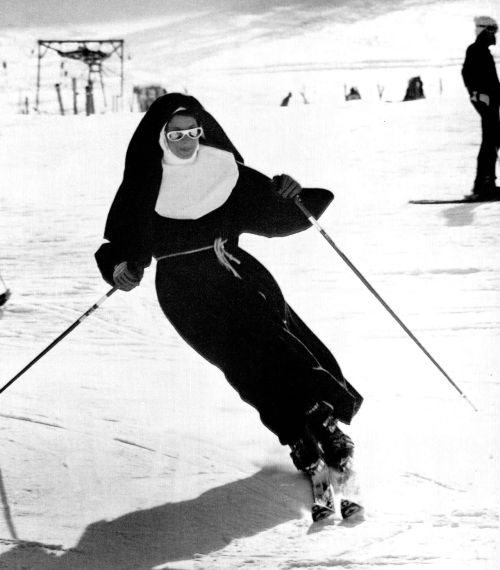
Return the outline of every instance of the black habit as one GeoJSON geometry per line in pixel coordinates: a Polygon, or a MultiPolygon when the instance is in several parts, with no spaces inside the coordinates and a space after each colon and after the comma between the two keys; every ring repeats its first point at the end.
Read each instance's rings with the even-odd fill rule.
{"type": "MultiPolygon", "coordinates": [[[[283,444],[293,444],[302,434],[306,410],[320,399],[333,405],[336,418],[348,424],[362,403],[362,397],[345,379],[335,358],[286,302],[278,285],[267,269],[253,257],[238,246],[238,238],[243,232],[271,237],[291,235],[310,227],[310,223],[292,201],[283,200],[274,191],[269,178],[243,164],[243,159],[214,118],[194,98],[180,94],[169,94],[159,98],[145,115],[132,138],[127,152],[124,177],[108,216],[105,231],[106,242],[95,255],[103,277],[112,284],[113,267],[122,260],[141,267],[149,266],[151,259],[211,246],[215,240],[224,240],[229,268],[221,263],[213,247],[198,252],[163,258],[157,262],[156,287],[160,306],[168,319],[185,341],[207,360],[219,368],[242,398],[257,409],[264,424],[277,435],[283,444]],[[201,142],[233,153],[238,163],[239,179],[227,200],[222,206],[195,220],[175,219],[160,216],[154,211],[162,176],[162,151],[158,143],[161,130],[179,105],[193,112],[205,131],[201,142]]],[[[334,196],[328,190],[303,188],[300,198],[316,218],[323,213],[334,196]]]]}

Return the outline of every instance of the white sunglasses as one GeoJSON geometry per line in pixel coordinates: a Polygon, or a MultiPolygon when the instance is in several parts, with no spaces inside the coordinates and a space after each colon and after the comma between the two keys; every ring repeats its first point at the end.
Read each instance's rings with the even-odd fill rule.
{"type": "Polygon", "coordinates": [[[170,131],[165,133],[167,139],[172,142],[177,142],[181,140],[186,136],[190,138],[195,140],[199,138],[203,135],[203,127],[196,127],[190,129],[182,130],[178,130],[170,131]]]}

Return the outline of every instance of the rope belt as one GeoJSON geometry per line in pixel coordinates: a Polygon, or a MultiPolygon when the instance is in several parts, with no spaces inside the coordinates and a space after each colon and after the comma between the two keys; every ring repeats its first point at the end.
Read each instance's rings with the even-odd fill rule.
{"type": "Polygon", "coordinates": [[[157,262],[166,259],[183,255],[185,255],[213,249],[220,264],[233,274],[236,278],[242,278],[231,264],[231,262],[238,264],[242,262],[226,251],[224,245],[228,240],[217,237],[212,245],[190,250],[164,255],[157,258],[157,262]]]}

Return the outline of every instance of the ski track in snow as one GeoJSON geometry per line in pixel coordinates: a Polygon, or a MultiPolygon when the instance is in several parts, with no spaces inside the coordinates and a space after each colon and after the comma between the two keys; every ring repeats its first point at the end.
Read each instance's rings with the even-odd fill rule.
{"type": "Polygon", "coordinates": [[[422,480],[422,481],[429,482],[447,489],[454,490],[460,492],[466,492],[466,489],[460,489],[435,480],[424,476],[420,474],[416,473],[405,473],[404,476],[422,480]]]}
{"type": "MultiPolygon", "coordinates": [[[[478,407],[476,414],[432,366],[313,230],[279,241],[245,236],[241,243],[272,269],[290,302],[335,353],[348,377],[367,398],[356,420],[346,429],[354,438],[366,520],[354,525],[335,519],[317,525],[311,522],[309,482],[294,471],[286,450],[260,425],[256,413],[241,402],[219,374],[184,345],[161,315],[154,293],[154,268],[148,269],[142,286],[128,295],[118,293],[0,397],[0,569],[70,570],[225,569],[431,568],[437,570],[496,570],[499,562],[499,506],[500,360],[498,354],[500,312],[499,203],[448,208],[408,205],[408,199],[466,194],[472,179],[478,140],[478,121],[465,100],[441,99],[406,104],[279,108],[209,108],[233,134],[248,163],[266,173],[288,172],[305,183],[333,188],[337,199],[320,222],[478,407]],[[308,158],[308,146],[324,128],[325,114],[332,118],[331,136],[308,158]],[[256,112],[264,119],[258,133],[253,128],[256,112]],[[293,126],[299,125],[302,133],[298,146],[293,126]]],[[[19,188],[18,192],[1,192],[2,229],[9,238],[0,268],[14,294],[0,314],[2,383],[11,377],[100,297],[107,286],[100,279],[92,257],[100,242],[106,213],[119,180],[125,149],[139,115],[0,118],[11,144],[2,147],[0,158],[6,188],[19,188]]]]}
{"type": "Polygon", "coordinates": [[[33,419],[28,417],[18,416],[6,414],[1,414],[0,412],[0,417],[29,422],[46,426],[63,429],[61,428],[63,427],[57,424],[33,419]]]}

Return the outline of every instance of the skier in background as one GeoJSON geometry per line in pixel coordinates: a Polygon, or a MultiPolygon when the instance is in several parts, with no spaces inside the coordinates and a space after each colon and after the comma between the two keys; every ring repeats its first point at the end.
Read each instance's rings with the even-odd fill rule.
{"type": "Polygon", "coordinates": [[[496,44],[496,34],[499,28],[495,20],[485,16],[475,18],[476,32],[476,41],[467,48],[464,63],[462,69],[462,76],[472,104],[481,117],[482,140],[477,160],[476,176],[472,192],[473,198],[484,199],[500,198],[500,188],[496,186],[496,164],[500,142],[500,120],[499,116],[500,100],[500,85],[493,57],[488,47],[496,44]]]}
{"type": "Polygon", "coordinates": [[[10,291],[11,290],[7,289],[2,293],[0,295],[0,307],[1,307],[6,304],[10,297],[10,291]]]}
{"type": "Polygon", "coordinates": [[[278,285],[266,268],[238,246],[239,235],[244,232],[271,237],[291,235],[310,227],[310,223],[292,201],[298,194],[314,216],[320,216],[334,197],[328,190],[303,188],[289,175],[278,175],[272,180],[243,164],[243,159],[217,122],[194,97],[173,93],[159,98],[151,106],[134,133],[127,151],[124,176],[108,215],[105,231],[106,243],[95,253],[98,264],[105,281],[127,292],[139,285],[145,268],[156,258],[156,289],[161,308],[181,337],[209,362],[218,367],[243,400],[256,408],[264,425],[277,435],[282,444],[290,446],[292,460],[297,468],[310,475],[327,464],[341,472],[347,470],[354,445],[350,437],[339,429],[337,421],[349,424],[361,405],[362,397],[345,379],[335,358],[286,302],[278,285]]]}
{"type": "Polygon", "coordinates": [[[0,294],[0,307],[1,307],[6,304],[9,299],[11,295],[11,291],[8,289],[6,284],[1,274],[0,275],[0,282],[4,288],[4,292],[0,294]]]}
{"type": "Polygon", "coordinates": [[[408,83],[408,86],[403,101],[412,101],[421,99],[425,98],[423,87],[423,83],[420,76],[416,76],[411,78],[408,83]]]}
{"type": "Polygon", "coordinates": [[[280,106],[284,107],[289,105],[290,100],[292,96],[292,94],[290,91],[285,98],[281,101],[280,106]]]}

